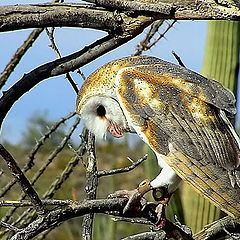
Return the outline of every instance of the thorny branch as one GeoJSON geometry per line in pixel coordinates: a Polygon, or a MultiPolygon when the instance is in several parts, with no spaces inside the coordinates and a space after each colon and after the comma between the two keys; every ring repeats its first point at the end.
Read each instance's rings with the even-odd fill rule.
{"type": "MultiPolygon", "coordinates": [[[[51,134],[57,130],[57,128],[67,120],[73,117],[76,113],[74,111],[73,113],[69,113],[67,116],[63,117],[52,126],[49,129],[37,142],[36,144],[29,154],[27,163],[26,164],[22,169],[23,173],[27,173],[33,167],[35,163],[34,164],[35,157],[40,148],[44,145],[45,141],[51,136],[51,134]]],[[[15,178],[13,180],[9,182],[6,186],[1,189],[0,194],[0,198],[4,196],[12,187],[17,181],[15,178]]]]}
{"type": "Polygon", "coordinates": [[[97,176],[98,174],[98,177],[106,176],[120,173],[128,172],[132,170],[139,165],[144,161],[147,159],[147,155],[145,155],[145,156],[135,162],[132,161],[132,164],[128,167],[117,169],[110,170],[108,171],[106,170],[98,171],[97,176]]]}
{"type": "Polygon", "coordinates": [[[17,50],[3,71],[0,75],[0,90],[3,87],[11,73],[12,73],[17,65],[21,60],[24,55],[27,51],[33,44],[43,30],[43,28],[40,28],[33,30],[26,40],[24,42],[17,50]]]}
{"type": "MultiPolygon", "coordinates": [[[[53,228],[65,221],[72,218],[82,216],[86,214],[93,213],[102,213],[109,214],[113,211],[114,213],[119,212],[120,216],[124,207],[126,203],[127,199],[121,198],[117,199],[113,199],[85,200],[83,202],[69,201],[65,201],[67,202],[57,200],[45,201],[43,199],[43,203],[47,205],[47,204],[54,205],[58,203],[58,209],[49,210],[49,213],[42,217],[35,220],[30,224],[26,227],[22,229],[17,229],[17,231],[11,239],[11,240],[16,239],[20,240],[23,239],[27,240],[36,236],[40,233],[46,230],[50,227],[53,228]]],[[[151,210],[139,212],[135,215],[131,212],[129,213],[131,217],[142,217],[149,220],[153,222],[157,220],[157,214],[151,210]]],[[[170,228],[168,227],[171,226],[171,231],[177,231],[184,235],[184,232],[176,226],[172,225],[168,220],[166,223],[166,228],[170,228]]],[[[28,201],[24,201],[26,205],[31,205],[32,203],[28,201]]],[[[169,235],[174,236],[170,232],[169,235]]],[[[192,239],[190,238],[184,238],[187,239],[192,239]]]]}
{"type": "Polygon", "coordinates": [[[0,144],[0,154],[3,159],[6,163],[13,176],[19,184],[21,186],[22,190],[30,199],[34,205],[38,214],[42,214],[41,215],[46,213],[46,208],[43,206],[41,201],[38,195],[31,185],[30,183],[21,170],[14,159],[8,151],[0,144]]]}
{"type": "MultiPolygon", "coordinates": [[[[60,59],[62,57],[60,51],[57,46],[55,42],[54,33],[55,28],[51,28],[50,32],[46,27],[46,31],[51,43],[51,45],[50,45],[52,49],[53,49],[56,54],[57,58],[60,59]]],[[[69,82],[73,88],[76,93],[77,95],[79,90],[78,88],[71,76],[69,72],[66,73],[66,78],[69,82]]]]}

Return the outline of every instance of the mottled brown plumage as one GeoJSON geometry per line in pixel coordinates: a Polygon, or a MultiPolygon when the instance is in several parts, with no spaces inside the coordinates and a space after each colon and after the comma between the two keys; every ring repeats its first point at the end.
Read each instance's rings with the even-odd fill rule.
{"type": "Polygon", "coordinates": [[[93,73],[82,86],[77,101],[77,111],[81,116],[86,110],[85,105],[92,97],[97,96],[111,99],[111,104],[116,104],[123,123],[114,125],[120,131],[135,131],[156,153],[159,159],[163,159],[181,178],[185,180],[196,190],[202,194],[225,212],[234,217],[240,217],[240,183],[239,176],[240,154],[238,138],[225,114],[232,116],[236,113],[234,96],[230,91],[217,82],[206,78],[185,68],[151,57],[144,56],[124,58],[105,65],[93,73]]]}

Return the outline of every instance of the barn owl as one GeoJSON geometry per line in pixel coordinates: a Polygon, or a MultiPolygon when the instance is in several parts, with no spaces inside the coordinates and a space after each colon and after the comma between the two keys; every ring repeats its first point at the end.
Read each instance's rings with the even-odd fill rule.
{"type": "Polygon", "coordinates": [[[169,195],[175,191],[182,178],[196,190],[232,217],[240,217],[240,141],[227,116],[233,116],[236,112],[234,94],[219,83],[204,77],[183,67],[149,56],[139,56],[135,57],[128,57],[113,61],[103,66],[90,75],[84,83],[79,92],[75,109],[88,129],[99,138],[104,138],[107,132],[116,137],[120,137],[126,132],[137,133],[144,142],[149,145],[156,155],[161,169],[159,175],[145,186],[145,190],[138,190],[143,194],[152,189],[165,188],[169,195]]]}

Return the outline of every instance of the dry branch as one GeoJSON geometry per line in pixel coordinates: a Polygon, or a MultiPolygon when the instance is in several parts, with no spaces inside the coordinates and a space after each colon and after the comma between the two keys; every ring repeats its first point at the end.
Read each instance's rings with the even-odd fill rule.
{"type": "Polygon", "coordinates": [[[25,41],[17,50],[10,61],[6,66],[2,73],[0,75],[0,89],[3,87],[11,73],[13,72],[15,68],[22,58],[26,52],[32,45],[41,33],[43,30],[43,28],[39,28],[32,31],[31,33],[25,41]]]}
{"type": "Polygon", "coordinates": [[[87,4],[71,4],[61,3],[25,5],[7,6],[0,7],[0,31],[11,31],[20,29],[44,27],[64,27],[62,26],[75,27],[90,28],[102,30],[110,32],[120,30],[119,27],[122,21],[122,16],[113,10],[120,10],[137,14],[154,15],[156,19],[198,19],[202,19],[239,20],[240,18],[240,10],[233,1],[228,1],[227,6],[213,0],[206,1],[202,0],[194,1],[196,0],[180,0],[176,1],[170,0],[158,0],[154,1],[150,0],[140,0],[136,1],[124,0],[100,0],[92,1],[87,2],[95,2],[97,5],[87,4]]]}
{"type": "Polygon", "coordinates": [[[198,240],[202,240],[221,239],[225,239],[224,236],[228,235],[228,233],[226,232],[236,233],[240,234],[240,224],[238,219],[238,222],[231,218],[227,216],[210,224],[206,226],[198,233],[194,235],[194,239],[198,240]]]}
{"type": "Polygon", "coordinates": [[[4,6],[0,6],[0,32],[8,31],[12,31],[20,29],[32,28],[57,27],[64,27],[62,26],[71,27],[92,28],[107,31],[115,31],[119,26],[121,19],[117,18],[115,14],[102,8],[95,7],[92,5],[73,4],[59,3],[52,3],[47,4],[26,5],[4,6]]]}
{"type": "Polygon", "coordinates": [[[0,144],[0,154],[5,161],[14,178],[15,178],[21,187],[23,192],[27,195],[32,202],[38,214],[44,214],[46,213],[46,209],[43,205],[38,195],[31,185],[30,183],[21,170],[14,159],[8,151],[0,144]]]}
{"type": "MultiPolygon", "coordinates": [[[[24,174],[25,173],[28,172],[34,165],[35,164],[34,162],[35,156],[39,150],[44,144],[46,140],[50,137],[52,133],[56,131],[57,128],[67,120],[74,116],[76,114],[74,111],[73,113],[69,113],[67,116],[63,117],[52,126],[37,142],[36,144],[29,154],[27,163],[26,164],[23,168],[22,170],[24,174]]],[[[12,187],[17,181],[18,180],[14,179],[8,183],[5,187],[1,189],[0,194],[0,198],[4,196],[12,187]]]]}
{"type": "Polygon", "coordinates": [[[163,231],[159,231],[161,232],[146,232],[130,236],[123,239],[121,240],[165,240],[166,238],[166,233],[163,231]]]}
{"type": "MultiPolygon", "coordinates": [[[[95,147],[95,138],[93,134],[89,132],[88,133],[87,151],[87,155],[86,178],[86,184],[85,188],[86,198],[88,200],[92,200],[96,199],[98,183],[97,166],[96,162],[95,147]]],[[[86,215],[85,215],[83,219],[82,226],[83,227],[82,234],[82,239],[85,240],[90,240],[92,239],[93,221],[94,217],[94,213],[90,213],[86,215]]]]}
{"type": "MultiPolygon", "coordinates": [[[[36,236],[40,233],[51,228],[53,229],[63,222],[67,220],[87,214],[92,213],[100,213],[111,214],[112,211],[117,212],[121,215],[124,207],[128,199],[122,198],[117,199],[112,199],[90,200],[86,200],[82,202],[71,202],[66,206],[60,206],[56,209],[48,211],[50,212],[43,217],[39,217],[24,228],[21,229],[15,233],[11,240],[27,240],[32,238],[36,236]]],[[[184,237],[184,238],[177,237],[176,239],[193,239],[187,235],[177,226],[173,224],[167,220],[165,226],[163,230],[170,231],[166,234],[172,237],[174,236],[175,232],[178,232],[179,236],[184,237]]],[[[141,217],[149,220],[153,222],[157,220],[157,213],[152,210],[148,210],[147,212],[141,211],[136,213],[132,212],[129,213],[131,217],[141,217]]],[[[158,232],[156,232],[157,237],[158,232]]]]}
{"type": "Polygon", "coordinates": [[[147,159],[147,155],[145,155],[145,156],[135,162],[132,161],[132,164],[129,166],[124,168],[109,170],[104,170],[98,171],[98,177],[106,176],[115,174],[128,172],[132,170],[139,165],[144,161],[147,159]]]}
{"type": "MultiPolygon", "coordinates": [[[[47,28],[46,31],[48,36],[51,43],[51,47],[54,51],[58,59],[60,59],[62,57],[60,51],[57,46],[55,40],[54,36],[54,32],[55,28],[51,28],[51,30],[50,32],[47,28]]],[[[69,72],[67,73],[66,74],[66,78],[69,82],[73,88],[77,95],[79,90],[78,88],[71,76],[69,72]]]]}

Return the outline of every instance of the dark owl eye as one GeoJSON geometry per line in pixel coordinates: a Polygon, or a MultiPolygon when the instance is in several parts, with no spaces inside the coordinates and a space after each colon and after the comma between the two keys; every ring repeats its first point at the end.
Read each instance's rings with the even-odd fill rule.
{"type": "Polygon", "coordinates": [[[104,117],[106,113],[106,111],[104,107],[104,106],[101,105],[97,107],[97,115],[101,117],[104,117]]]}

